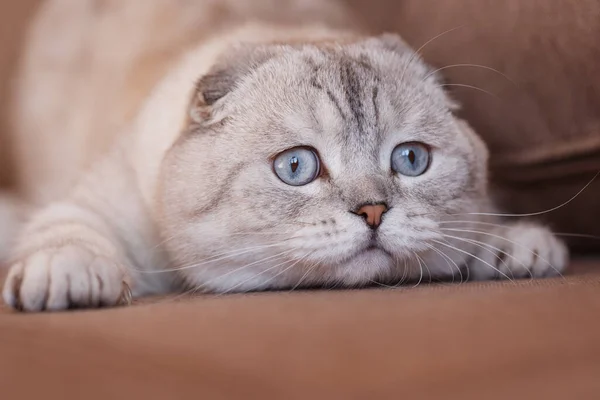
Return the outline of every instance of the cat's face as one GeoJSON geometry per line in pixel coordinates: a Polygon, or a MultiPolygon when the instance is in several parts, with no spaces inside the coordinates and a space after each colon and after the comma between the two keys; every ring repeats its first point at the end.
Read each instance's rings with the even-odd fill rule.
{"type": "Polygon", "coordinates": [[[477,210],[486,193],[486,149],[473,132],[450,112],[451,104],[437,80],[412,51],[395,38],[385,37],[335,45],[324,43],[307,46],[275,46],[245,49],[246,54],[233,55],[199,83],[200,103],[194,110],[196,120],[164,160],[161,197],[161,223],[168,251],[188,283],[208,290],[233,291],[313,285],[358,285],[418,276],[417,254],[427,253],[432,240],[441,239],[437,222],[447,214],[477,210]]]}

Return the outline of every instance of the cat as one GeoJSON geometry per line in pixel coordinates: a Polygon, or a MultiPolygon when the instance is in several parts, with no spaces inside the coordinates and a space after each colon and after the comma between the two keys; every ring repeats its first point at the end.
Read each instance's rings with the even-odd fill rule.
{"type": "Polygon", "coordinates": [[[11,266],[2,294],[7,304],[22,311],[53,311],[76,307],[114,306],[142,296],[177,292],[224,293],[316,287],[359,287],[376,284],[388,286],[440,279],[506,279],[560,275],[568,263],[568,249],[545,226],[497,218],[488,190],[486,146],[469,125],[455,114],[457,106],[441,86],[439,76],[397,35],[368,36],[360,27],[360,21],[336,1],[274,0],[185,1],[159,0],[143,5],[133,1],[49,0],[34,21],[17,85],[14,112],[15,149],[25,198],[38,209],[21,229],[10,256],[11,266]]]}

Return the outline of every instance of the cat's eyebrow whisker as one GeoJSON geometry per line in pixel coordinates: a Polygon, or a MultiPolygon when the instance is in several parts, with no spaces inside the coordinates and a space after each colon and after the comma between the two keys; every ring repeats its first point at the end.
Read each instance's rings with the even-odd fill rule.
{"type": "Polygon", "coordinates": [[[400,86],[401,88],[405,74],[408,69],[413,61],[419,56],[421,51],[427,46],[431,43],[447,34],[448,34],[465,26],[466,25],[459,25],[459,26],[449,29],[435,36],[426,42],[417,49],[411,56],[407,62],[405,66],[401,75],[399,87],[400,86]]]}
{"type": "Polygon", "coordinates": [[[467,84],[453,83],[444,83],[446,84],[441,84],[437,86],[441,88],[444,87],[459,87],[472,89],[489,95],[497,99],[498,100],[502,100],[500,97],[495,94],[491,92],[476,86],[467,84]]]}
{"type": "Polygon", "coordinates": [[[512,282],[514,282],[513,279],[508,276],[489,263],[477,256],[464,250],[458,248],[450,244],[435,240],[432,241],[436,243],[454,250],[469,256],[483,263],[491,268],[507,279],[512,282]]]}
{"type": "Polygon", "coordinates": [[[452,68],[465,67],[470,67],[483,69],[487,70],[492,71],[505,78],[518,89],[520,89],[519,85],[512,79],[507,75],[496,69],[488,66],[478,64],[464,63],[460,63],[458,64],[454,64],[445,66],[437,69],[433,71],[428,74],[423,78],[422,82],[438,72],[448,69],[452,68]]]}
{"type": "Polygon", "coordinates": [[[475,230],[460,229],[450,228],[439,228],[443,231],[448,231],[462,233],[480,234],[481,235],[497,238],[505,241],[526,250],[537,257],[544,262],[551,268],[561,276],[563,276],[561,272],[550,263],[550,262],[534,251],[526,246],[502,236],[483,231],[475,230]]]}

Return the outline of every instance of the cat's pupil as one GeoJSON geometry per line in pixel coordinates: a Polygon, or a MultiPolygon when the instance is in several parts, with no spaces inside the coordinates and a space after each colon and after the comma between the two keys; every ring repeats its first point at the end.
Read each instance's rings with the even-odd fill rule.
{"type": "Polygon", "coordinates": [[[299,161],[297,157],[292,157],[290,160],[290,164],[292,172],[295,173],[297,170],[299,166],[299,161]]]}
{"type": "Polygon", "coordinates": [[[416,156],[414,151],[410,150],[412,151],[409,151],[408,158],[411,164],[414,164],[416,160],[416,156]]]}

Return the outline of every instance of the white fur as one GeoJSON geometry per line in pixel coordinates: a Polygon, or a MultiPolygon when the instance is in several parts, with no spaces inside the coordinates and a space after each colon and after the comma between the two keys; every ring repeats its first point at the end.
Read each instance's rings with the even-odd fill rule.
{"type": "MultiPolygon", "coordinates": [[[[567,264],[567,249],[545,228],[535,224],[507,223],[483,214],[494,211],[487,192],[487,148],[467,124],[451,114],[452,104],[420,59],[398,37],[364,38],[321,26],[276,26],[260,22],[210,35],[168,61],[170,66],[146,95],[131,119],[123,118],[111,127],[108,149],[83,162],[75,161],[60,168],[70,170],[68,193],[60,195],[64,182],[52,188],[52,179],[45,183],[60,200],[44,206],[22,231],[11,258],[15,261],[3,291],[5,301],[13,307],[34,311],[117,304],[127,298],[129,287],[135,296],[189,289],[222,293],[328,285],[363,286],[374,282],[384,284],[461,276],[466,273],[477,279],[550,276],[560,273],[567,264]],[[301,188],[284,185],[272,172],[272,156],[297,145],[316,148],[329,175],[301,188]],[[432,148],[432,163],[424,176],[412,178],[390,173],[390,156],[396,145],[421,140],[432,148]],[[197,104],[191,99],[202,98],[195,84],[202,75],[239,73],[248,61],[246,52],[267,58],[238,77],[227,93],[213,104],[197,104]],[[362,202],[376,202],[384,199],[390,207],[377,234],[378,249],[369,249],[373,231],[352,211],[362,202]],[[345,59],[361,59],[371,67],[356,66],[358,80],[366,88],[349,100],[347,83],[341,82],[345,59]],[[355,98],[362,98],[368,133],[357,132],[346,123],[355,98]],[[225,73],[219,69],[226,57],[225,73]],[[377,85],[378,97],[370,90],[377,85]],[[336,109],[333,98],[341,99],[336,109]]],[[[101,120],[101,111],[85,105],[96,104],[84,95],[83,109],[70,122],[89,116],[91,121],[101,120]]],[[[39,77],[26,80],[19,100],[25,103],[39,77]]],[[[37,103],[22,109],[19,118],[35,121],[37,103]]],[[[103,134],[95,124],[80,142],[93,141],[103,134]]],[[[26,76],[37,70],[31,58],[26,76]]],[[[73,56],[81,51],[77,41],[73,56]]]]}

